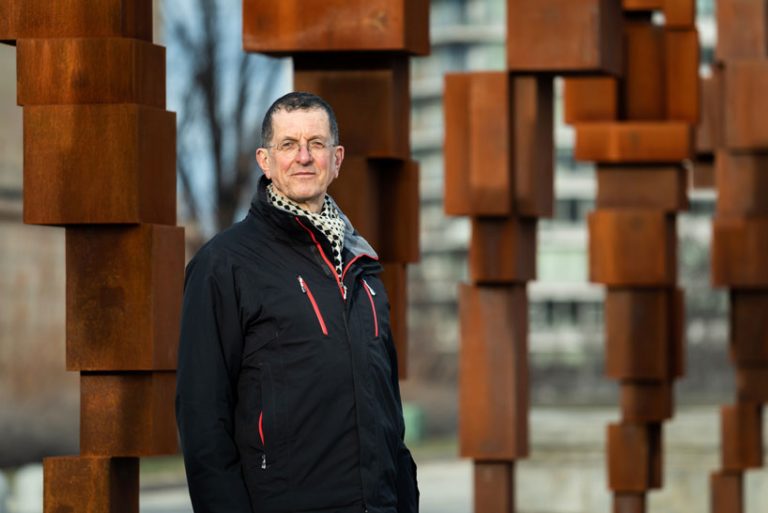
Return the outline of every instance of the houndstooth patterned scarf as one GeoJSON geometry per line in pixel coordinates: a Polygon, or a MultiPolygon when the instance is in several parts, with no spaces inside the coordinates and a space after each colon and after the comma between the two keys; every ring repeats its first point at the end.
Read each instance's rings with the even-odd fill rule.
{"type": "Polygon", "coordinates": [[[342,253],[345,230],[345,222],[340,218],[338,210],[328,194],[325,195],[323,207],[320,213],[313,213],[303,208],[293,201],[282,194],[270,183],[267,187],[267,191],[270,202],[275,207],[295,215],[307,217],[313,225],[325,235],[331,245],[333,253],[333,259],[338,276],[341,277],[343,268],[342,253]]]}

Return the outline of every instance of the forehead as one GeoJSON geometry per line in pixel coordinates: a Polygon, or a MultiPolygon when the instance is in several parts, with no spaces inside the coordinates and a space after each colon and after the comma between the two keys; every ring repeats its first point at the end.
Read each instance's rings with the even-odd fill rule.
{"type": "Polygon", "coordinates": [[[320,136],[326,138],[330,138],[330,123],[327,113],[322,108],[315,108],[306,110],[299,109],[290,111],[280,110],[274,113],[272,118],[273,138],[280,139],[288,137],[299,138],[303,137],[307,138],[320,136]]]}

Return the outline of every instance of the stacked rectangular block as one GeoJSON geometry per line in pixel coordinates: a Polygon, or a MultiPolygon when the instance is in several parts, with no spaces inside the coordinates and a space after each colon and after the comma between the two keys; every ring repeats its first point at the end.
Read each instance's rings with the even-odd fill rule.
{"type": "Polygon", "coordinates": [[[554,202],[553,75],[594,72],[617,73],[620,67],[620,9],[615,0],[508,0],[507,71],[448,74],[445,84],[445,213],[471,217],[472,232],[469,253],[470,283],[460,286],[459,302],[461,329],[460,373],[460,455],[474,459],[475,511],[486,513],[514,513],[514,462],[528,455],[529,378],[528,373],[528,302],[525,283],[536,278],[536,219],[552,215],[554,202]]]}
{"type": "Polygon", "coordinates": [[[406,264],[419,261],[419,164],[410,159],[410,103],[409,60],[411,55],[426,55],[429,51],[429,0],[290,0],[277,3],[266,0],[243,0],[243,42],[245,51],[294,57],[294,90],[316,93],[331,104],[337,117],[340,130],[340,142],[345,148],[346,154],[339,177],[329,188],[329,192],[359,231],[377,251],[384,268],[382,277],[390,299],[392,332],[397,347],[401,379],[406,374],[407,336],[406,264]]]}
{"type": "Polygon", "coordinates": [[[730,288],[730,357],[736,369],[737,394],[735,403],[721,408],[721,469],[711,475],[711,513],[739,513],[746,510],[743,497],[744,470],[763,466],[762,413],[763,405],[768,399],[768,326],[765,313],[768,306],[768,275],[764,263],[768,240],[768,123],[765,118],[766,100],[765,91],[768,84],[768,3],[764,0],[717,0],[718,26],[715,75],[720,77],[720,96],[708,108],[718,110],[722,116],[722,129],[714,142],[717,197],[716,213],[713,224],[712,257],[712,279],[714,286],[730,288]]]}
{"type": "Polygon", "coordinates": [[[605,315],[606,375],[620,382],[621,420],[607,428],[607,462],[608,484],[614,495],[613,512],[645,512],[647,490],[662,487],[662,422],[673,415],[673,382],[684,372],[684,312],[682,291],[677,288],[676,212],[687,208],[687,172],[682,162],[692,157],[693,127],[699,120],[699,46],[694,21],[695,5],[693,0],[623,0],[624,63],[620,77],[588,77],[565,80],[565,119],[576,128],[575,159],[597,162],[597,210],[589,215],[590,281],[606,284],[605,315]],[[663,26],[651,22],[653,11],[662,11],[665,21],[663,26]]]}
{"type": "Polygon", "coordinates": [[[18,103],[24,108],[24,223],[59,226],[66,228],[66,368],[81,373],[80,456],[44,459],[45,511],[138,512],[138,457],[175,453],[177,449],[173,404],[176,354],[184,261],[183,229],[175,226],[175,115],[165,110],[165,49],[152,44],[152,0],[130,2],[73,0],[52,3],[45,0],[6,1],[0,7],[0,39],[17,45],[18,103]]]}

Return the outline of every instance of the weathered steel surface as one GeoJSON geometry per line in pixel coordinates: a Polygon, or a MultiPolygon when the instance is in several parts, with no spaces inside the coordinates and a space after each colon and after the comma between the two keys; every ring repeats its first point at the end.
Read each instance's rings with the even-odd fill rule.
{"type": "Polygon", "coordinates": [[[126,38],[77,38],[73,39],[24,39],[17,42],[17,100],[19,105],[118,103],[136,103],[165,108],[165,48],[139,40],[126,38]]]}
{"type": "Polygon", "coordinates": [[[712,281],[715,286],[720,286],[738,288],[768,288],[768,268],[765,264],[765,256],[768,251],[768,217],[739,217],[733,218],[715,217],[713,221],[712,254],[712,281]]]}
{"type": "Polygon", "coordinates": [[[710,506],[710,513],[742,513],[746,510],[744,509],[743,486],[743,474],[740,472],[720,471],[711,473],[710,478],[710,487],[711,491],[710,506]]]}
{"type": "Polygon", "coordinates": [[[174,410],[175,384],[175,372],[136,372],[132,373],[81,373],[81,398],[80,439],[82,455],[138,457],[173,454],[178,451],[174,410]]]}
{"type": "Polygon", "coordinates": [[[739,153],[719,149],[716,156],[716,179],[718,192],[716,205],[717,215],[725,217],[739,217],[768,216],[768,170],[768,154],[751,152],[739,153]]]}
{"type": "Polygon", "coordinates": [[[675,283],[677,272],[677,247],[675,218],[662,212],[650,209],[627,209],[625,210],[598,210],[591,213],[588,218],[589,230],[589,275],[591,281],[611,286],[671,286],[675,283]]]}
{"type": "Polygon", "coordinates": [[[768,26],[765,21],[768,14],[768,3],[764,0],[717,0],[717,32],[715,52],[716,61],[726,61],[730,64],[740,59],[765,59],[768,55],[768,26]]]}
{"type": "Polygon", "coordinates": [[[624,119],[635,121],[660,121],[665,119],[666,96],[665,81],[659,79],[665,76],[664,59],[664,27],[650,24],[644,20],[640,21],[627,20],[624,25],[626,51],[625,73],[623,79],[623,111],[624,119]]]}
{"type": "Polygon", "coordinates": [[[353,154],[347,154],[344,159],[339,178],[330,185],[328,192],[352,223],[357,231],[375,248],[380,248],[379,223],[379,213],[382,206],[388,208],[388,201],[380,201],[381,195],[379,187],[382,176],[375,162],[368,158],[353,154]]]}
{"type": "Polygon", "coordinates": [[[738,403],[734,405],[726,405],[721,408],[721,459],[722,469],[726,471],[740,471],[752,468],[760,468],[763,464],[762,417],[762,406],[754,403],[738,403]]]}
{"type": "Polygon", "coordinates": [[[0,40],[11,41],[20,39],[41,38],[112,37],[127,37],[152,41],[152,0],[101,0],[97,2],[90,0],[57,0],[53,2],[49,0],[8,0],[0,3],[0,40]]]}
{"type": "Polygon", "coordinates": [[[601,163],[677,163],[691,157],[693,153],[693,138],[691,125],[683,122],[621,122],[617,123],[585,123],[576,125],[576,139],[574,155],[577,160],[593,161],[601,163]]]}
{"type": "Polygon", "coordinates": [[[469,250],[469,264],[470,278],[474,283],[505,284],[519,283],[534,280],[536,275],[536,220],[532,218],[509,217],[505,218],[474,217],[471,221],[471,238],[469,250]]]}
{"type": "Polygon", "coordinates": [[[184,235],[182,227],[153,225],[98,227],[100,226],[67,227],[66,240],[67,287],[67,370],[172,370],[176,368],[184,262],[184,235]]]}
{"type": "Polygon", "coordinates": [[[729,347],[731,360],[738,367],[755,366],[768,368],[768,314],[768,290],[757,290],[731,289],[730,294],[730,342],[729,347]]]}
{"type": "Polygon", "coordinates": [[[243,0],[243,46],[246,51],[276,54],[294,54],[302,52],[379,51],[396,52],[425,55],[429,53],[429,0],[285,0],[278,2],[267,0],[243,0]]]}
{"type": "Polygon", "coordinates": [[[768,149],[768,125],[764,114],[768,108],[768,97],[765,93],[768,88],[768,58],[758,60],[736,60],[728,62],[724,70],[724,118],[725,144],[729,149],[738,150],[764,151],[768,149]]]}
{"type": "Polygon", "coordinates": [[[535,73],[608,73],[617,75],[621,73],[622,60],[621,21],[621,9],[617,0],[507,0],[507,66],[508,70],[535,73]]]}
{"type": "Polygon", "coordinates": [[[621,423],[619,424],[609,424],[607,428],[607,467],[609,488],[616,492],[640,493],[661,486],[662,453],[661,446],[661,424],[654,423],[648,424],[642,424],[621,423]]]}
{"type": "Polygon", "coordinates": [[[665,102],[665,118],[669,120],[685,121],[693,125],[699,123],[701,104],[701,95],[699,73],[700,54],[698,33],[696,29],[674,30],[667,29],[664,34],[665,66],[664,70],[666,95],[665,102]]]}
{"type": "Polygon", "coordinates": [[[445,143],[445,211],[453,215],[505,216],[513,214],[530,217],[552,216],[554,200],[553,183],[554,154],[553,127],[553,89],[551,79],[546,77],[513,77],[503,72],[468,73],[446,75],[445,108],[446,138],[445,143]]]}
{"type": "Polygon", "coordinates": [[[29,106],[24,109],[24,223],[31,224],[64,225],[74,224],[141,223],[176,224],[175,141],[175,114],[160,109],[132,104],[88,105],[57,105],[29,106]]]}
{"type": "Polygon", "coordinates": [[[564,121],[568,124],[605,121],[616,121],[619,117],[619,83],[617,79],[612,77],[572,77],[564,79],[563,105],[564,109],[564,121]]]}
{"type": "Polygon", "coordinates": [[[600,164],[597,168],[597,187],[596,206],[600,209],[651,208],[670,213],[688,209],[689,204],[687,195],[688,181],[688,172],[682,165],[656,166],[645,165],[639,166],[618,165],[610,166],[600,164]]]}
{"type": "Polygon", "coordinates": [[[90,513],[139,513],[139,460],[135,458],[121,458],[82,456],[66,456],[44,458],[44,513],[62,513],[67,512],[90,513]]]}
{"type": "Polygon", "coordinates": [[[475,461],[474,466],[474,511],[478,513],[515,513],[515,485],[514,481],[515,471],[514,463],[506,462],[495,462],[475,461]]]}
{"type": "Polygon", "coordinates": [[[620,492],[614,494],[612,508],[613,513],[646,513],[646,501],[645,494],[641,493],[628,493],[620,492]]]}
{"type": "Polygon", "coordinates": [[[460,368],[460,412],[459,423],[461,456],[480,460],[511,461],[528,456],[528,361],[527,357],[528,305],[525,286],[480,287],[462,284],[459,299],[461,330],[460,368]]]}
{"type": "Polygon", "coordinates": [[[672,418],[674,411],[674,389],[671,381],[622,381],[620,385],[620,404],[622,421],[639,424],[658,423],[672,418]]]}
{"type": "Polygon", "coordinates": [[[380,184],[379,189],[380,198],[387,198],[381,205],[378,218],[379,224],[379,236],[380,244],[377,250],[382,261],[389,262],[418,262],[420,258],[419,228],[420,226],[419,203],[419,166],[417,162],[410,160],[379,161],[380,184]]]}

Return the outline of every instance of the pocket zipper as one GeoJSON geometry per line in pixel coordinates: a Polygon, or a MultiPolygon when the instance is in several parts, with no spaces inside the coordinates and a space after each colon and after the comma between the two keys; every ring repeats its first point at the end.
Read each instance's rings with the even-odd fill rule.
{"type": "Polygon", "coordinates": [[[322,330],[323,334],[327,336],[328,332],[326,325],[321,313],[318,305],[308,285],[300,275],[298,279],[302,292],[308,297],[313,308],[322,330]]]}
{"type": "Polygon", "coordinates": [[[368,284],[366,280],[361,278],[362,283],[364,284],[364,288],[368,296],[371,306],[374,322],[374,336],[377,337],[379,336],[378,320],[375,305],[373,298],[376,294],[372,287],[368,284]]]}
{"type": "Polygon", "coordinates": [[[259,434],[262,444],[263,451],[262,454],[261,469],[264,470],[267,468],[266,459],[266,451],[264,434],[263,429],[263,410],[259,414],[258,428],[259,434]]]}

